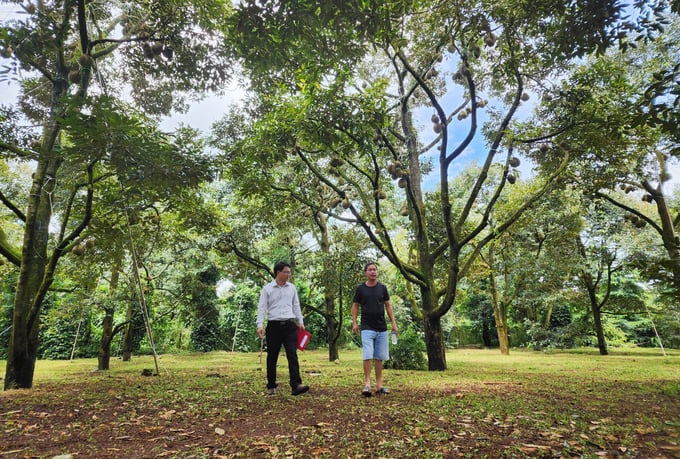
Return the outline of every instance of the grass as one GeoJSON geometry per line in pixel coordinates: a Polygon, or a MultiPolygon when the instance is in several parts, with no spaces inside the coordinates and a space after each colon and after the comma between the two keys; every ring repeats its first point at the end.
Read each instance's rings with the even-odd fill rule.
{"type": "MultiPolygon", "coordinates": [[[[657,349],[615,348],[608,357],[589,350],[544,353],[516,350],[504,357],[496,350],[454,350],[447,353],[448,370],[441,372],[385,370],[385,379],[393,394],[365,399],[358,395],[363,383],[360,350],[342,351],[340,362],[328,362],[326,349],[299,353],[304,382],[313,386],[309,395],[294,398],[285,393],[273,398],[264,396],[265,366],[257,353],[213,353],[165,355],[159,357],[160,377],[141,377],[142,369],[156,370],[152,356],[134,357],[131,363],[113,359],[109,372],[96,372],[97,359],[37,362],[33,390],[0,393],[0,426],[0,444],[11,445],[0,452],[0,457],[47,457],[66,450],[88,458],[88,451],[99,451],[97,457],[135,457],[433,457],[517,457],[595,458],[600,457],[680,458],[680,351],[669,350],[664,358],[657,349]],[[42,444],[36,444],[34,432],[42,429],[47,437],[42,444]]],[[[279,382],[288,378],[283,355],[279,362],[279,382]]]]}

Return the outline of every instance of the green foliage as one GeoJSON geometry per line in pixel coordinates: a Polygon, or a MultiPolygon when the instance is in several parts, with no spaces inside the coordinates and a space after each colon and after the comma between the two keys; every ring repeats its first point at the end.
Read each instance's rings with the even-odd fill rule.
{"type": "Polygon", "coordinates": [[[467,312],[467,316],[470,320],[471,330],[475,336],[475,343],[461,343],[461,345],[468,344],[481,344],[487,347],[495,347],[499,344],[497,335],[495,331],[495,322],[493,308],[491,303],[491,299],[488,293],[483,292],[467,296],[461,307],[467,312]]]}
{"type": "Polygon", "coordinates": [[[228,349],[238,352],[251,352],[259,350],[259,340],[256,333],[256,323],[257,307],[259,296],[259,290],[257,287],[244,282],[234,285],[228,292],[221,302],[222,306],[222,313],[221,320],[223,331],[222,335],[226,344],[228,349]]]}
{"type": "MultiPolygon", "coordinates": [[[[11,270],[8,274],[4,272],[0,279],[0,359],[5,359],[7,356],[7,352],[12,324],[12,319],[14,296],[17,272],[11,270]]],[[[4,268],[0,266],[0,269],[4,268]]]]}
{"type": "MultiPolygon", "coordinates": [[[[61,315],[52,315],[44,324],[43,332],[40,335],[40,345],[38,357],[42,359],[52,359],[56,360],[69,359],[73,348],[78,328],[78,321],[61,315]]],[[[90,357],[93,355],[81,355],[77,357],[90,357]]]]}
{"type": "Polygon", "coordinates": [[[397,344],[390,349],[390,359],[384,363],[385,368],[408,370],[427,370],[427,361],[424,354],[426,350],[425,344],[422,336],[410,328],[400,332],[397,344]]]}
{"type": "Polygon", "coordinates": [[[188,275],[184,279],[185,289],[189,296],[193,313],[191,340],[194,350],[202,352],[206,352],[218,349],[220,343],[216,288],[218,276],[218,270],[214,265],[210,265],[197,273],[188,275]]]}
{"type": "Polygon", "coordinates": [[[573,348],[576,344],[578,337],[584,334],[590,336],[593,328],[589,325],[585,325],[577,321],[575,324],[572,319],[572,314],[568,305],[562,302],[557,302],[553,306],[548,328],[544,326],[543,322],[533,322],[527,318],[523,324],[528,339],[526,346],[533,348],[535,350],[558,349],[566,349],[573,348]]]}

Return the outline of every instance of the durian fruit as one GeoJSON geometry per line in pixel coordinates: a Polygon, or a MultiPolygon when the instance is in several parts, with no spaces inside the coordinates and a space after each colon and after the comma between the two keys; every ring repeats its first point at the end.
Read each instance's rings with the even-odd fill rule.
{"type": "Polygon", "coordinates": [[[348,199],[343,199],[341,203],[341,204],[344,209],[348,209],[350,207],[350,203],[348,199]]]}
{"type": "Polygon", "coordinates": [[[336,168],[342,165],[343,163],[342,159],[341,159],[338,157],[333,157],[331,160],[330,164],[332,167],[336,167],[336,168]]]}
{"type": "Polygon", "coordinates": [[[398,186],[401,188],[406,188],[407,184],[407,179],[403,177],[401,178],[400,178],[398,182],[398,186]]]}
{"type": "Polygon", "coordinates": [[[513,174],[508,174],[507,179],[508,183],[513,184],[516,182],[516,176],[513,174]]]}
{"type": "Polygon", "coordinates": [[[76,69],[74,69],[68,72],[68,81],[73,84],[77,84],[79,83],[81,79],[80,70],[76,69]]]}
{"type": "Polygon", "coordinates": [[[409,210],[406,202],[404,202],[404,203],[401,207],[400,211],[400,215],[404,216],[408,216],[409,214],[409,210]]]}
{"type": "Polygon", "coordinates": [[[71,251],[72,251],[72,253],[78,256],[82,256],[85,252],[86,247],[85,246],[84,244],[78,244],[73,247],[71,251]]]}
{"type": "Polygon", "coordinates": [[[647,194],[646,194],[641,197],[642,201],[650,203],[653,202],[653,197],[651,195],[647,194]]]}
{"type": "Polygon", "coordinates": [[[155,55],[150,45],[146,42],[142,44],[142,49],[146,58],[149,59],[153,59],[155,55]]]}
{"type": "Polygon", "coordinates": [[[523,92],[520,98],[521,98],[522,101],[528,101],[530,98],[529,94],[527,92],[523,92]]]}
{"type": "Polygon", "coordinates": [[[170,60],[173,58],[174,52],[173,48],[168,47],[164,47],[162,51],[162,55],[167,59],[170,60]]]}
{"type": "Polygon", "coordinates": [[[92,67],[94,63],[94,59],[88,54],[82,54],[78,60],[79,65],[83,68],[89,69],[92,68],[92,67]]]}
{"type": "Polygon", "coordinates": [[[509,165],[514,168],[519,167],[520,163],[520,159],[516,157],[512,157],[511,159],[510,157],[509,165]]]}
{"type": "Polygon", "coordinates": [[[151,45],[151,49],[153,53],[153,54],[157,56],[161,54],[164,48],[163,44],[160,42],[155,42],[151,45]]]}
{"type": "Polygon", "coordinates": [[[491,47],[495,46],[496,42],[496,36],[492,32],[488,32],[484,37],[484,42],[487,47],[491,47]]]}

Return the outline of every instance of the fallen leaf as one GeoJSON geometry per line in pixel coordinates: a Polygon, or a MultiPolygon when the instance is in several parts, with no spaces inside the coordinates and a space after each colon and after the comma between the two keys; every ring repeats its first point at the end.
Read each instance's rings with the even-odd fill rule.
{"type": "Polygon", "coordinates": [[[159,417],[166,420],[171,418],[176,412],[176,410],[169,410],[160,414],[159,417]]]}
{"type": "Polygon", "coordinates": [[[550,447],[545,445],[527,444],[522,444],[521,448],[524,453],[530,454],[535,453],[539,451],[550,450],[550,447]]]}

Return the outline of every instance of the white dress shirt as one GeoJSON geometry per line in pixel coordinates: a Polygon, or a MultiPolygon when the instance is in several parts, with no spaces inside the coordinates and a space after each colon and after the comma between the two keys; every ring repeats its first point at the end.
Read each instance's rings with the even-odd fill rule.
{"type": "Polygon", "coordinates": [[[286,282],[283,286],[279,286],[275,279],[264,286],[261,292],[258,305],[258,311],[256,323],[257,327],[262,327],[266,316],[269,321],[291,320],[296,319],[299,325],[303,325],[303,318],[297,293],[296,287],[291,282],[286,282]]]}

